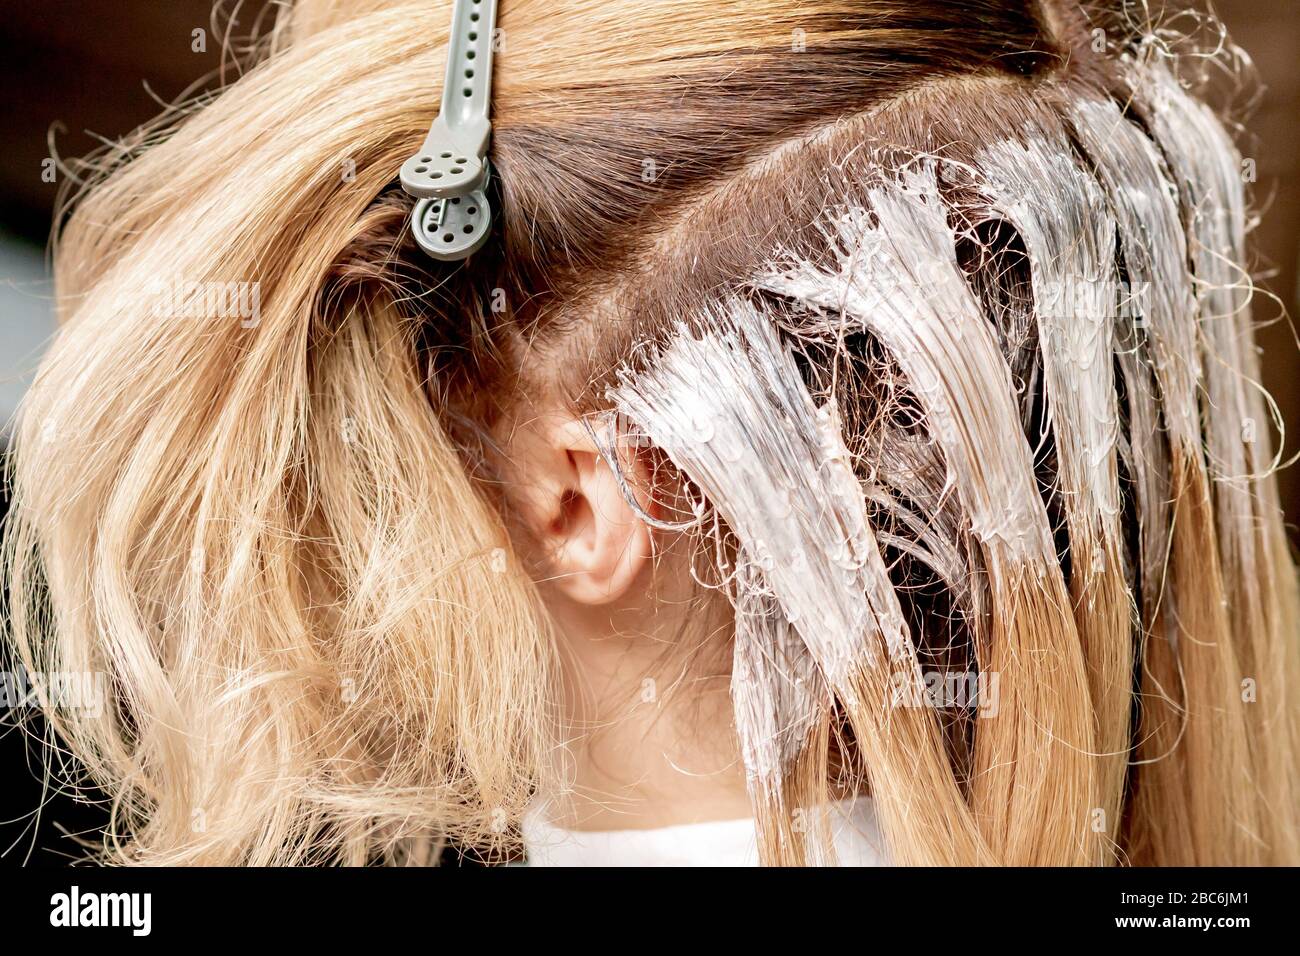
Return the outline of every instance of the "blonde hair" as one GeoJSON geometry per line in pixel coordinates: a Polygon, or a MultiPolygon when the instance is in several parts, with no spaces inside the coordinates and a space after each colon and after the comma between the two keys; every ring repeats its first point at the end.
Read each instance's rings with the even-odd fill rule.
{"type": "MultiPolygon", "coordinates": [[[[492,117],[501,218],[489,247],[464,267],[438,272],[412,245],[396,174],[436,113],[449,3],[299,0],[263,42],[260,62],[208,105],[143,132],[80,197],[57,245],[56,282],[62,328],[24,405],[13,459],[14,505],[6,539],[12,651],[30,673],[107,673],[114,706],[101,715],[62,707],[35,681],[54,734],[114,802],[102,858],[119,863],[263,864],[425,862],[444,840],[503,852],[531,795],[552,788],[557,689],[552,624],[510,541],[511,518],[494,484],[492,426],[522,394],[555,387],[586,411],[601,407],[612,374],[739,274],[804,211],[826,208],[898,153],[962,162],[1030,122],[1081,145],[1068,117],[1079,100],[1133,104],[1122,120],[1154,144],[1152,182],[1177,188],[1179,235],[1152,235],[1158,249],[1182,240],[1199,296],[1169,321],[1170,336],[1204,357],[1179,372],[1153,339],[1114,352],[1151,390],[1122,396],[1126,426],[1105,478],[1136,498],[1131,531],[1093,521],[1102,505],[1072,493],[1069,450],[1031,462],[1032,427],[1065,437],[1097,408],[1060,406],[1054,423],[1028,405],[1011,423],[957,403],[995,465],[1024,469],[1035,526],[1069,544],[1021,563],[970,535],[970,507],[943,492],[950,462],[929,462],[936,485],[915,488],[914,516],[946,533],[963,580],[945,582],[966,628],[930,635],[938,613],[899,593],[921,661],[944,654],[1002,674],[1003,713],[985,722],[890,706],[888,673],[866,671],[823,713],[779,800],[756,805],[767,863],[801,863],[813,857],[795,813],[823,802],[836,772],[869,783],[896,860],[912,863],[1299,863],[1297,589],[1278,506],[1241,261],[1245,210],[1222,188],[1196,193],[1212,170],[1180,169],[1148,23],[1135,26],[1107,5],[1029,0],[938,1],[503,2],[492,117]],[[195,303],[234,284],[257,315],[195,303]],[[1209,204],[1229,247],[1206,251],[1196,221],[1209,204]],[[1111,45],[1093,50],[1096,24],[1111,45]],[[1242,419],[1262,430],[1243,441],[1242,419]]],[[[1023,383],[1019,359],[1044,347],[1012,333],[1033,323],[1032,293],[1004,247],[965,266],[999,328],[998,375],[1023,383]]],[[[865,433],[854,453],[867,458],[883,436],[865,433]]]]}

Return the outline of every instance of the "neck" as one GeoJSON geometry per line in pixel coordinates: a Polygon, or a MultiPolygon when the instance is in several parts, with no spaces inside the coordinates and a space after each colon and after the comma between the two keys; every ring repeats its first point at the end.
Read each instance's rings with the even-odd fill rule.
{"type": "Polygon", "coordinates": [[[749,816],[751,812],[731,713],[729,653],[724,652],[731,619],[716,599],[701,609],[688,574],[673,575],[663,555],[653,576],[657,593],[652,597],[639,581],[628,600],[592,608],[553,596],[548,599],[560,633],[563,668],[567,776],[573,787],[547,809],[555,825],[578,830],[641,829],[749,816]]]}

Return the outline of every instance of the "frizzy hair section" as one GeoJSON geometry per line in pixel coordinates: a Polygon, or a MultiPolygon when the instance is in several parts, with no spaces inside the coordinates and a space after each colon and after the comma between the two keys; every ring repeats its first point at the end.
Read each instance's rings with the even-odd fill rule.
{"type": "Polygon", "coordinates": [[[712,639],[729,667],[735,730],[766,865],[835,863],[823,809],[842,793],[871,797],[892,861],[911,865],[1300,863],[1298,593],[1274,482],[1272,437],[1243,440],[1241,417],[1270,422],[1253,345],[1244,194],[1232,138],[1181,76],[1174,38],[1118,0],[936,0],[502,1],[493,89],[493,237],[464,264],[433,264],[414,244],[396,170],[420,144],[438,104],[450,3],[301,0],[283,8],[248,70],[202,107],[176,112],[80,165],[54,255],[60,328],[21,411],[10,468],[15,500],[4,538],[10,657],[29,674],[104,673],[112,706],[81,711],[33,680],[48,725],[51,780],[72,789],[88,781],[111,796],[112,819],[94,858],[114,864],[433,864],[447,845],[499,861],[518,857],[520,818],[538,795],[564,791],[557,631],[505,491],[502,432],[519,404],[555,395],[588,423],[659,546],[685,542],[701,603],[735,621],[712,639]],[[257,313],[206,307],[204,295],[234,289],[257,313]],[[946,699],[932,689],[970,686],[986,696],[946,699]],[[624,468],[629,443],[651,474],[624,468]]]}

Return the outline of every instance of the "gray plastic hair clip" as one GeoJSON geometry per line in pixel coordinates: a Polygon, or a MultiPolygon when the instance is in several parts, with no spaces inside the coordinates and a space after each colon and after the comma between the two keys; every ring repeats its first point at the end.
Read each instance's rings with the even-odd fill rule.
{"type": "Polygon", "coordinates": [[[487,151],[491,133],[489,115],[492,66],[492,38],[497,12],[497,0],[455,0],[448,49],[448,57],[441,109],[419,151],[401,165],[400,182],[405,192],[418,198],[411,217],[412,232],[418,244],[435,259],[453,261],[466,258],[483,246],[491,226],[491,212],[486,193],[490,175],[487,151]]]}

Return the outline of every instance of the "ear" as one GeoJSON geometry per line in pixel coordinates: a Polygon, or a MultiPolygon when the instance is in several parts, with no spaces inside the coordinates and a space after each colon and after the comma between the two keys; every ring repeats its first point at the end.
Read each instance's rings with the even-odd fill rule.
{"type": "MultiPolygon", "coordinates": [[[[580,421],[566,415],[535,419],[516,433],[511,443],[516,475],[524,478],[513,491],[519,511],[543,549],[549,583],[568,598],[583,605],[606,605],[622,598],[649,564],[652,553],[651,532],[625,497],[618,477],[580,421]]],[[[634,448],[619,442],[619,467],[631,487],[637,488],[638,507],[649,508],[645,466],[634,448]]]]}

